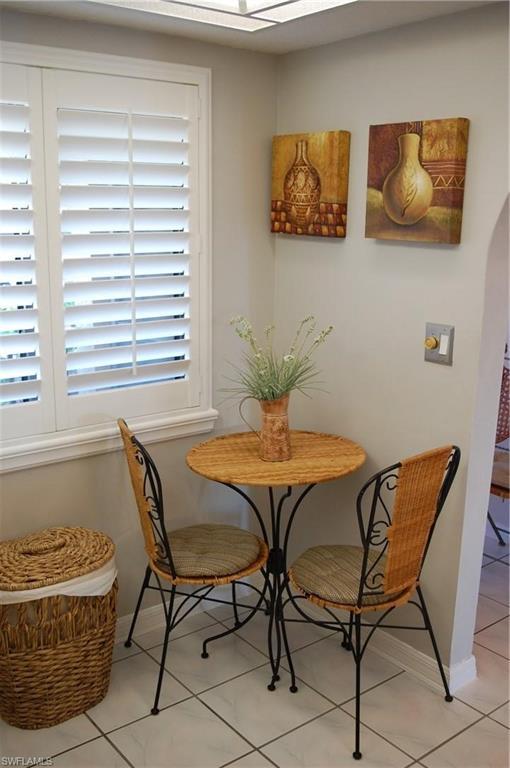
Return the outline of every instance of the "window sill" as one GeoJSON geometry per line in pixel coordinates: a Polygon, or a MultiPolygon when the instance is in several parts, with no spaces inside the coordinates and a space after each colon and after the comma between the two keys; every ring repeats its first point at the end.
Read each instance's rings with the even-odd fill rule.
{"type": "MultiPolygon", "coordinates": [[[[99,425],[32,437],[6,441],[0,446],[0,473],[4,473],[118,450],[122,448],[121,438],[116,424],[99,425]]],[[[212,430],[218,415],[217,410],[211,409],[177,414],[161,414],[156,417],[146,417],[135,419],[129,419],[129,425],[145,444],[149,444],[208,432],[212,430]]]]}

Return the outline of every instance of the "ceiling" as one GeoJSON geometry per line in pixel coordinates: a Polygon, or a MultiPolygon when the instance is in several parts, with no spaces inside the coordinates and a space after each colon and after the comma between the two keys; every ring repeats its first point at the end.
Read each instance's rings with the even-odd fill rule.
{"type": "Polygon", "coordinates": [[[251,32],[242,31],[130,9],[81,0],[3,0],[0,5],[18,11],[111,24],[192,38],[197,40],[270,53],[280,54],[334,42],[364,34],[465,10],[488,4],[493,0],[372,0],[362,0],[284,23],[251,32]]]}

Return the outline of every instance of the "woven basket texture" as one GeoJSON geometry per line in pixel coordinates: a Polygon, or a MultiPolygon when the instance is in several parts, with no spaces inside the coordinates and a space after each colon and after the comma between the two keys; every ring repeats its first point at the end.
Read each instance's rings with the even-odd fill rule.
{"type": "Polygon", "coordinates": [[[100,568],[114,556],[114,545],[110,538],[103,533],[80,527],[53,527],[19,538],[0,542],[0,590],[9,591],[17,591],[38,588],[70,580],[87,574],[100,568]]]}
{"type": "MultiPolygon", "coordinates": [[[[74,597],[58,595],[31,601],[0,606],[0,716],[11,725],[26,729],[36,729],[50,727],[82,713],[102,700],[108,691],[116,624],[116,603],[117,585],[116,581],[106,596],[74,597]]],[[[97,570],[114,555],[114,544],[103,534],[79,528],[56,528],[0,545],[1,589],[27,589],[56,583],[97,570]],[[23,580],[22,562],[27,562],[27,571],[23,580]],[[36,562],[30,565],[32,556],[36,562]]]]}

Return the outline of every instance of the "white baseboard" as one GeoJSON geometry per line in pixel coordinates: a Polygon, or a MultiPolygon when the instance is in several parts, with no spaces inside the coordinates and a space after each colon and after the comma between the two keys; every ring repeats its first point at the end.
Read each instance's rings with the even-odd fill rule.
{"type": "MultiPolygon", "coordinates": [[[[423,682],[436,690],[444,690],[435,658],[420,651],[389,633],[379,629],[373,635],[370,641],[369,648],[382,657],[406,670],[423,682]]],[[[450,668],[445,665],[445,671],[452,694],[476,678],[476,661],[473,655],[450,668]]],[[[162,605],[158,604],[140,611],[137,623],[136,634],[139,635],[157,628],[161,628],[162,634],[165,623],[162,605]]],[[[118,618],[117,625],[116,642],[123,641],[127,636],[132,618],[132,614],[118,618]]],[[[205,603],[197,605],[195,612],[203,611],[211,608],[212,604],[205,603]]]]}
{"type": "MultiPolygon", "coordinates": [[[[162,604],[158,604],[153,606],[140,610],[137,621],[136,632],[137,635],[156,629],[161,628],[162,634],[165,623],[162,604]]],[[[116,642],[123,642],[127,637],[132,620],[133,614],[129,614],[124,616],[119,617],[117,621],[116,632],[116,642]]]]}
{"type": "MultiPolygon", "coordinates": [[[[377,630],[370,641],[370,649],[384,658],[409,672],[434,689],[442,691],[443,687],[438,667],[435,658],[420,651],[384,630],[377,630]]],[[[451,667],[444,666],[446,676],[449,683],[450,690],[452,694],[460,688],[476,678],[476,661],[473,654],[462,662],[451,667]]]]}

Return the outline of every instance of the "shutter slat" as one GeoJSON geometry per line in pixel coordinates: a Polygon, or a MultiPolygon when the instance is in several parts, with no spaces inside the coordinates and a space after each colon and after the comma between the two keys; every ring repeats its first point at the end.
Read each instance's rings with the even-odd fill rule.
{"type": "Polygon", "coordinates": [[[128,118],[127,114],[100,112],[102,111],[73,110],[60,108],[58,112],[59,135],[96,137],[108,139],[111,138],[128,138],[128,118]]]}
{"type": "Polygon", "coordinates": [[[10,384],[4,384],[0,383],[0,405],[7,405],[19,403],[29,400],[37,400],[40,398],[41,384],[40,380],[30,380],[28,381],[22,381],[10,384]]]}
{"type": "Polygon", "coordinates": [[[188,369],[188,360],[171,362],[137,367],[137,372],[135,376],[131,369],[120,369],[95,373],[69,375],[68,380],[68,390],[71,395],[89,392],[154,383],[185,377],[188,369]]]}
{"type": "Polygon", "coordinates": [[[14,378],[32,376],[39,376],[40,362],[38,356],[30,356],[30,357],[2,360],[0,367],[0,381],[6,381],[14,378]]]}
{"type": "Polygon", "coordinates": [[[2,103],[4,104],[0,104],[0,130],[11,132],[29,132],[29,109],[27,105],[2,103]]]}
{"type": "Polygon", "coordinates": [[[142,344],[111,347],[90,351],[68,352],[67,357],[67,371],[74,373],[95,368],[113,368],[120,365],[127,365],[132,363],[135,351],[137,364],[141,365],[145,363],[184,358],[188,354],[189,346],[186,341],[168,341],[142,344]]]}
{"type": "MultiPolygon", "coordinates": [[[[129,188],[125,185],[112,186],[95,184],[85,184],[83,185],[66,185],[61,188],[61,209],[65,211],[78,210],[129,209],[129,188]]],[[[133,187],[134,209],[188,209],[189,195],[188,187],[174,187],[152,185],[147,187],[141,186],[133,187]]]]}
{"type": "Polygon", "coordinates": [[[38,326],[38,315],[37,310],[33,309],[15,310],[8,309],[0,312],[0,333],[15,333],[36,330],[38,326]]]}
{"type": "MultiPolygon", "coordinates": [[[[38,354],[39,350],[39,335],[36,333],[16,333],[12,334],[0,334],[0,357],[4,357],[8,355],[13,355],[30,353],[34,353],[38,354]]],[[[0,369],[3,363],[0,360],[0,369]]]]}
{"type": "MultiPolygon", "coordinates": [[[[129,144],[127,137],[123,139],[59,135],[59,152],[61,160],[84,161],[97,160],[114,161],[128,161],[129,144]]],[[[134,139],[133,144],[133,158],[135,162],[144,162],[182,164],[186,162],[188,153],[188,144],[183,141],[147,141],[134,139]]]]}
{"type": "MultiPolygon", "coordinates": [[[[88,280],[103,277],[129,277],[131,265],[129,256],[86,258],[68,259],[64,260],[64,282],[84,282],[88,280]]],[[[183,254],[152,254],[144,256],[136,256],[134,264],[136,276],[165,275],[178,275],[186,272],[188,264],[188,257],[183,254]]]]}
{"type": "Polygon", "coordinates": [[[0,209],[5,210],[30,208],[32,200],[32,186],[29,184],[24,184],[6,183],[0,185],[0,209]]]}
{"type": "Polygon", "coordinates": [[[30,156],[30,137],[28,133],[23,133],[12,131],[0,130],[0,157],[5,158],[22,158],[30,156]]]}
{"type": "Polygon", "coordinates": [[[0,234],[10,234],[14,235],[25,234],[33,234],[33,216],[31,211],[12,210],[10,211],[0,211],[0,234]]]}
{"type": "Polygon", "coordinates": [[[135,139],[158,141],[184,141],[188,138],[189,122],[187,119],[178,117],[141,115],[133,115],[133,135],[135,139]]]}
{"type": "Polygon", "coordinates": [[[33,257],[34,253],[34,239],[33,235],[0,235],[0,259],[11,259],[15,257],[33,257]]]}
{"type": "MultiPolygon", "coordinates": [[[[65,312],[65,325],[66,329],[78,327],[88,327],[98,323],[112,323],[130,321],[132,316],[132,309],[131,302],[110,302],[102,304],[92,304],[75,307],[66,307],[65,312]]],[[[142,322],[160,318],[178,319],[189,316],[189,302],[186,298],[178,299],[167,299],[135,301],[135,314],[137,321],[142,322]]]]}
{"type": "Polygon", "coordinates": [[[0,183],[5,184],[9,184],[13,183],[20,184],[27,184],[31,182],[31,163],[30,159],[17,157],[13,158],[5,158],[0,159],[0,183]]]}
{"type": "MultiPolygon", "coordinates": [[[[62,235],[62,250],[64,258],[79,257],[97,255],[129,254],[130,246],[130,237],[124,233],[115,233],[113,234],[96,234],[62,235]]],[[[171,253],[178,253],[183,251],[187,245],[189,237],[188,233],[184,232],[161,233],[137,233],[134,238],[135,254],[166,252],[171,253]]]]}
{"type": "Polygon", "coordinates": [[[93,300],[97,301],[117,299],[130,298],[132,293],[131,287],[134,281],[134,291],[137,298],[158,296],[163,297],[175,297],[186,294],[190,279],[186,276],[175,277],[170,277],[145,278],[125,279],[94,280],[89,282],[66,283],[64,287],[64,300],[66,304],[70,302],[83,303],[93,300]]]}
{"type": "Polygon", "coordinates": [[[0,261],[0,283],[6,283],[11,285],[17,282],[25,282],[29,280],[35,282],[36,267],[35,260],[30,260],[7,260],[0,261]]]}
{"type": "MultiPolygon", "coordinates": [[[[128,210],[110,210],[108,211],[75,211],[62,213],[62,233],[85,234],[108,232],[130,232],[130,216],[128,210]]],[[[134,225],[134,231],[141,231],[170,232],[187,230],[188,214],[184,211],[171,211],[167,210],[159,211],[153,210],[151,211],[135,211],[133,215],[134,225]]],[[[27,213],[27,220],[30,221],[30,217],[27,213]]]]}
{"type": "MultiPolygon", "coordinates": [[[[127,185],[129,181],[129,167],[127,162],[117,161],[69,161],[60,161],[60,179],[62,185],[73,184],[120,184],[127,185]]],[[[135,185],[165,185],[178,187],[186,185],[188,177],[187,165],[178,163],[133,163],[133,177],[135,185]]],[[[17,171],[19,178],[15,177],[16,181],[29,181],[29,161],[21,160],[9,161],[12,165],[17,162],[20,167],[17,171]]],[[[11,175],[12,170],[8,170],[11,175]]]]}
{"type": "Polygon", "coordinates": [[[0,306],[6,309],[19,308],[26,305],[31,305],[36,306],[37,293],[35,284],[24,285],[4,286],[0,287],[0,306]]]}
{"type": "MultiPolygon", "coordinates": [[[[66,348],[75,350],[88,348],[100,345],[132,341],[132,332],[131,323],[126,322],[122,325],[112,325],[104,327],[83,328],[66,331],[66,348]]],[[[136,342],[142,342],[154,339],[181,337],[188,338],[189,332],[189,321],[183,319],[173,320],[162,320],[142,323],[138,323],[136,329],[136,342]]]]}

